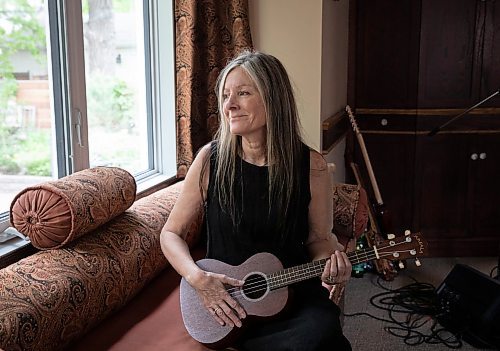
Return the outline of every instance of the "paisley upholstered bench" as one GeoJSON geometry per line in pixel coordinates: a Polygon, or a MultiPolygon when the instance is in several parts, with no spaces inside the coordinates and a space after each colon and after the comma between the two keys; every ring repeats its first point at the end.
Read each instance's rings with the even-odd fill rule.
{"type": "MultiPolygon", "coordinates": [[[[182,181],[135,201],[135,182],[131,176],[119,168],[100,167],[76,173],[71,176],[26,189],[17,196],[11,207],[11,221],[16,228],[25,233],[40,251],[0,270],[0,349],[6,350],[134,350],[207,350],[189,336],[182,322],[179,301],[179,277],[164,258],[159,245],[160,232],[182,188],[182,181]]],[[[350,239],[360,235],[366,222],[366,201],[363,190],[354,185],[338,184],[333,188],[334,210],[334,229],[345,244],[350,239]]],[[[201,217],[191,227],[188,240],[195,258],[203,258],[204,249],[194,247],[203,222],[201,217]]],[[[344,287],[340,286],[336,293],[340,302],[344,287]]]]}

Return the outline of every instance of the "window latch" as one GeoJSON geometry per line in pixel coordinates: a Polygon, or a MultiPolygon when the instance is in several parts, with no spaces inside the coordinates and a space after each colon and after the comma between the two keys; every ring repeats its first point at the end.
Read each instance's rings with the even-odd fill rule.
{"type": "Polygon", "coordinates": [[[76,134],[78,146],[82,147],[83,148],[84,146],[82,142],[81,128],[82,122],[82,115],[80,110],[78,109],[76,109],[77,114],[76,119],[75,127],[76,129],[76,134]]]}

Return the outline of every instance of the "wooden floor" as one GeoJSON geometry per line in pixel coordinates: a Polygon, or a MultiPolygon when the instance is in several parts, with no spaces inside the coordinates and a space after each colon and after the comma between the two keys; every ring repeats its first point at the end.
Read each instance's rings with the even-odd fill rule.
{"type": "MultiPolygon", "coordinates": [[[[344,334],[350,339],[354,351],[392,350],[391,351],[403,350],[428,351],[451,350],[446,345],[424,343],[416,346],[409,346],[404,343],[403,339],[390,334],[383,328],[392,324],[364,316],[356,316],[352,317],[344,316],[344,334]]],[[[444,258],[421,258],[422,267],[416,267],[409,259],[407,268],[400,272],[393,282],[379,281],[386,289],[396,289],[407,285],[416,281],[431,284],[437,288],[443,281],[456,264],[461,263],[476,269],[488,275],[498,264],[498,257],[473,257],[453,258],[448,257],[444,258]]],[[[361,312],[366,312],[387,319],[387,312],[370,305],[370,298],[376,294],[384,291],[377,283],[378,276],[371,273],[366,273],[362,278],[351,278],[347,287],[343,309],[346,314],[361,312]]],[[[465,342],[460,350],[470,351],[478,350],[465,342]]],[[[419,330],[423,332],[429,329],[433,319],[429,317],[429,323],[419,330]]]]}

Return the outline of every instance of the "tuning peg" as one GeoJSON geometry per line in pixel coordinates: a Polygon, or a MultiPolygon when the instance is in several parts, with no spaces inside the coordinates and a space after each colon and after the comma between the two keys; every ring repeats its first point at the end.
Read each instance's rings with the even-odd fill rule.
{"type": "Polygon", "coordinates": [[[395,238],[395,234],[387,234],[387,238],[390,240],[396,239],[395,238]]]}
{"type": "Polygon", "coordinates": [[[410,230],[405,230],[404,234],[406,235],[404,236],[408,236],[412,233],[411,232],[410,230]]]}
{"type": "Polygon", "coordinates": [[[399,263],[399,267],[400,269],[404,269],[405,267],[403,262],[401,260],[399,263]]]}
{"type": "Polygon", "coordinates": [[[417,258],[415,258],[415,263],[417,267],[420,267],[421,265],[421,263],[419,259],[417,258]]]}

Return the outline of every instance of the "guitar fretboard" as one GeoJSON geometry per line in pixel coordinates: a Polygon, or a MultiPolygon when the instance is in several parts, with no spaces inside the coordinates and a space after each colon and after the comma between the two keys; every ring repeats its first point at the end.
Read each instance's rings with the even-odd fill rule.
{"type": "MultiPolygon", "coordinates": [[[[273,290],[287,286],[291,284],[303,281],[312,278],[321,276],[325,267],[326,263],[329,258],[325,258],[323,259],[296,266],[279,271],[268,275],[267,278],[270,290],[273,290]]],[[[363,249],[347,254],[347,255],[352,265],[370,260],[375,258],[375,249],[363,249]]]]}

